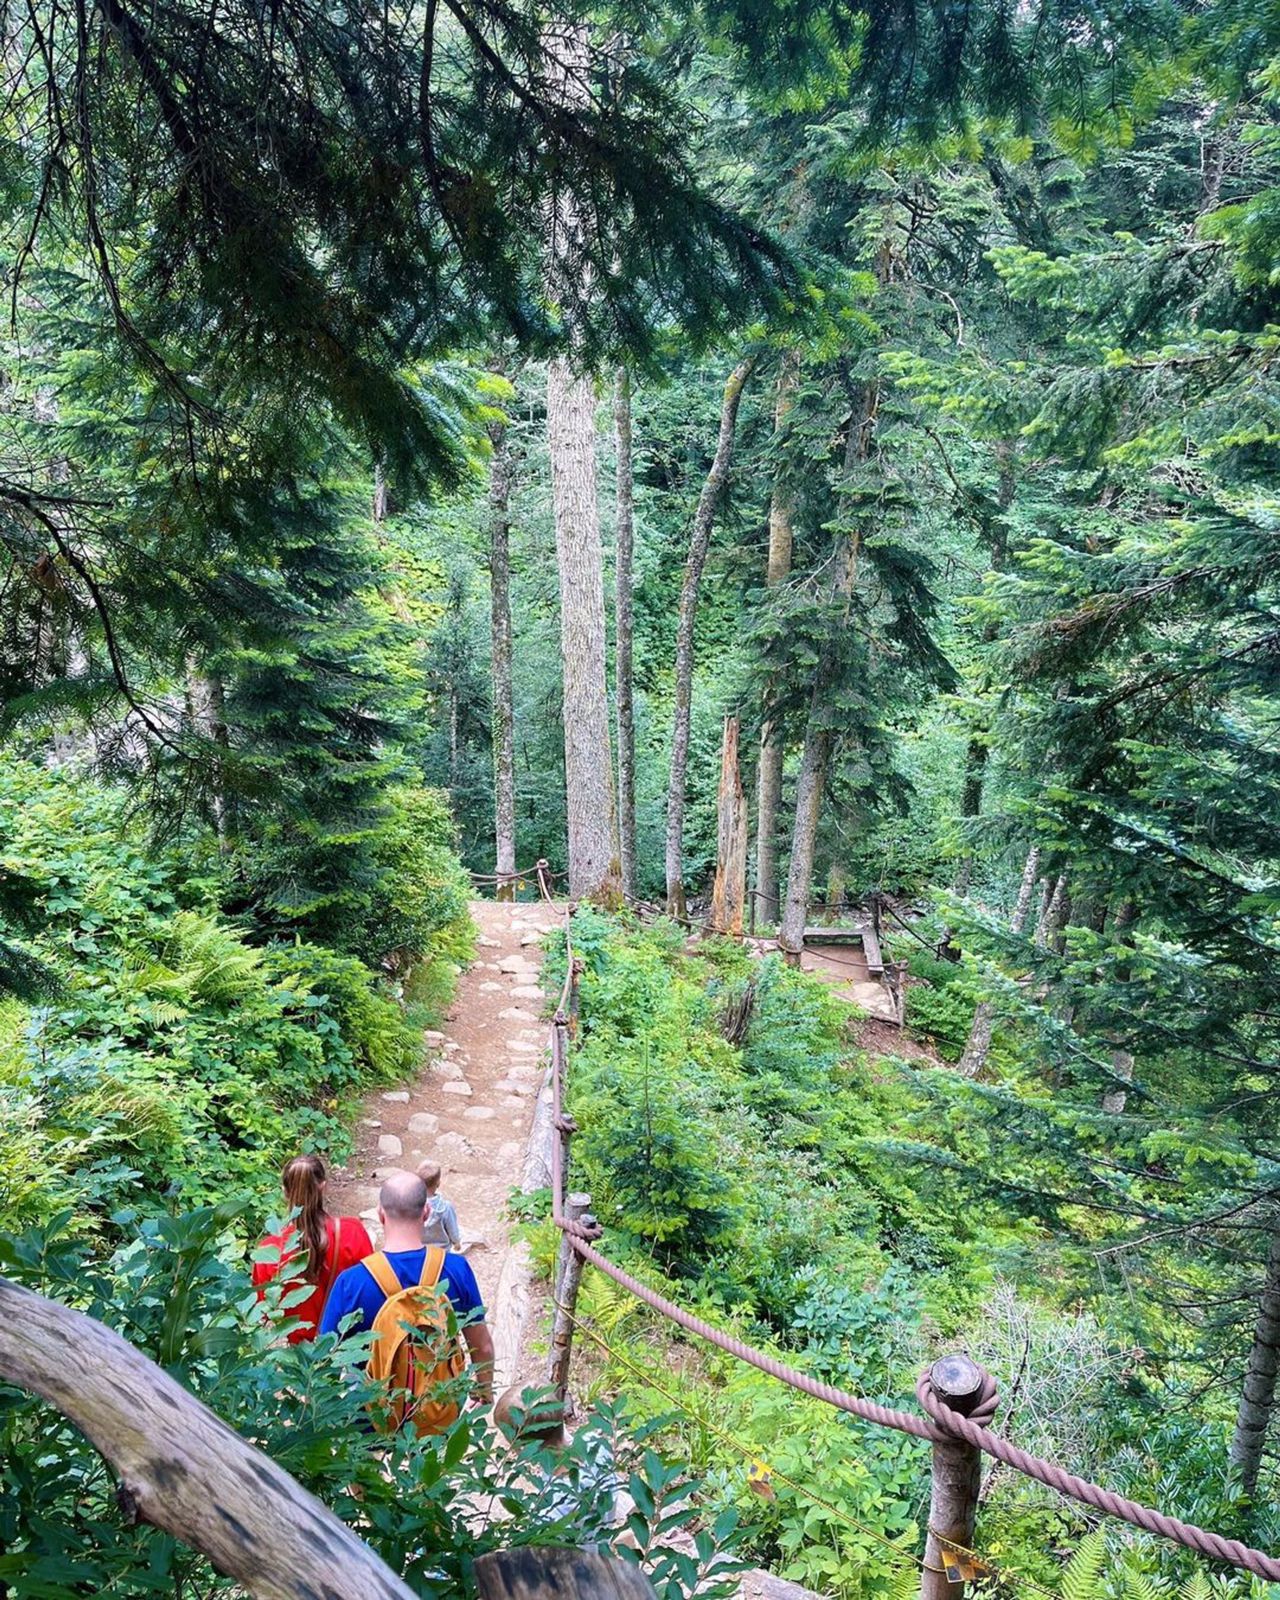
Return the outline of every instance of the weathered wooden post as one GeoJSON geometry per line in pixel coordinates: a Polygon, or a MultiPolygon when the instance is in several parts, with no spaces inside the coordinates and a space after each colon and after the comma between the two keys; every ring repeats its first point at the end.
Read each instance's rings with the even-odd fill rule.
{"type": "MultiPolygon", "coordinates": [[[[548,1382],[563,1401],[567,1393],[576,1306],[583,1266],[582,1258],[573,1247],[570,1234],[561,1232],[555,1279],[555,1308],[549,1359],[548,1382]]],[[[590,1195],[580,1192],[566,1195],[564,1213],[567,1220],[589,1227],[595,1227],[595,1220],[590,1214],[590,1195]]]]}
{"type": "MultiPolygon", "coordinates": [[[[961,1573],[968,1565],[956,1555],[972,1550],[981,1477],[981,1451],[963,1440],[952,1438],[933,1443],[931,1489],[927,1536],[921,1586],[921,1600],[959,1600],[965,1590],[961,1573]],[[956,1576],[948,1577],[948,1567],[956,1576]]],[[[933,1394],[953,1410],[968,1416],[981,1398],[984,1373],[968,1356],[956,1353],[942,1357],[930,1368],[929,1379],[933,1394]]]]}
{"type": "Polygon", "coordinates": [[[718,800],[717,859],[710,918],[711,926],[716,932],[741,937],[743,930],[748,842],[747,805],[740,774],[738,757],[739,719],[735,716],[725,717],[722,739],[722,760],[718,800]]]}
{"type": "Polygon", "coordinates": [[[549,876],[549,864],[546,858],[539,858],[536,863],[535,872],[540,896],[551,899],[549,876]]]}
{"type": "Polygon", "coordinates": [[[635,1564],[599,1547],[565,1548],[526,1545],[488,1553],[475,1560],[474,1572],[479,1600],[655,1600],[655,1591],[649,1579],[635,1564]]]}

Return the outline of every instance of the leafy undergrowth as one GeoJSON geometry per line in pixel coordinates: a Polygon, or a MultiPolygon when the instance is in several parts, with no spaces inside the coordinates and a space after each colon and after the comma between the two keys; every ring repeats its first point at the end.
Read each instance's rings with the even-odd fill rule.
{"type": "MultiPolygon", "coordinates": [[[[1121,1490],[1229,1531],[1243,1532],[1240,1508],[1224,1468],[1223,1430],[1162,1404],[1127,1331],[1083,1307],[1081,1271],[1003,1191],[981,1204],[957,1179],[991,1135],[946,1095],[947,1069],[862,1054],[850,1044],[849,1011],[821,982],[722,940],[691,946],[672,923],[644,927],[583,909],[574,917],[574,950],[584,961],[580,1034],[571,1065],[574,1185],[590,1191],[610,1255],[687,1308],[837,1385],[912,1411],[917,1373],[947,1348],[965,1347],[994,1373],[1008,1401],[1004,1425],[1024,1445],[1121,1490]]],[[[682,1335],[597,1273],[584,1276],[578,1380],[591,1395],[620,1397],[628,1416],[659,1427],[666,1445],[705,1477],[709,1510],[733,1507],[743,1516],[752,1557],[787,1577],[840,1597],[890,1596],[917,1584],[928,1495],[928,1450],[913,1439],[862,1424],[682,1335]],[[772,1496],[762,1497],[750,1479],[753,1460],[772,1468],[772,1496]]],[[[984,1497],[979,1546],[1015,1592],[1030,1582],[1057,1591],[1062,1560],[1089,1525],[1085,1515],[1013,1473],[999,1472],[984,1497]]],[[[1102,1594],[1127,1594],[1128,1572],[1160,1586],[1191,1573],[1192,1559],[1112,1524],[1102,1594]]],[[[546,1267],[555,1242],[545,1223],[531,1234],[546,1267]]],[[[558,985],[564,951],[551,951],[545,980],[558,985]]],[[[1248,1582],[1231,1578],[1220,1592],[1247,1593],[1248,1582]]]]}
{"type": "Polygon", "coordinates": [[[410,821],[437,826],[416,843],[388,834],[387,888],[407,909],[392,930],[404,961],[405,1005],[360,956],[303,940],[257,942],[253,921],[224,914],[226,865],[209,839],[183,838],[160,850],[138,825],[123,793],[74,771],[10,761],[0,774],[0,869],[7,903],[21,898],[30,996],[0,1003],[0,1226],[18,1227],[70,1208],[79,1227],[101,1226],[117,1208],[196,1203],[274,1192],[279,1162],[302,1147],[343,1153],[351,1107],[363,1089],[412,1072],[420,1052],[420,1026],[450,995],[454,972],[471,947],[464,881],[449,850],[449,818],[437,800],[409,812],[410,821]]]}
{"type": "MultiPolygon", "coordinates": [[[[236,1208],[226,1205],[138,1223],[129,1242],[104,1258],[52,1226],[17,1237],[0,1235],[0,1270],[28,1287],[45,1292],[119,1330],[348,1522],[424,1600],[474,1594],[473,1562],[483,1552],[512,1545],[614,1543],[624,1558],[642,1564],[661,1600],[728,1600],[743,1564],[732,1511],[707,1521],[696,1505],[697,1484],[650,1448],[656,1429],[622,1425],[617,1407],[596,1406],[578,1429],[567,1453],[510,1444],[493,1427],[488,1410],[468,1408],[445,1436],[420,1440],[410,1432],[387,1437],[367,1427],[372,1388],[362,1373],[370,1338],[283,1345],[256,1313],[243,1251],[233,1237],[236,1208]],[[627,1489],[635,1508],[622,1529],[613,1522],[615,1489],[627,1489]]],[[[183,1544],[152,1528],[127,1526],[117,1506],[115,1481],[87,1439],[42,1402],[0,1387],[0,1449],[6,1491],[0,1502],[0,1589],[17,1600],[67,1600],[86,1595],[180,1594],[194,1600],[242,1592],[183,1544]]]]}

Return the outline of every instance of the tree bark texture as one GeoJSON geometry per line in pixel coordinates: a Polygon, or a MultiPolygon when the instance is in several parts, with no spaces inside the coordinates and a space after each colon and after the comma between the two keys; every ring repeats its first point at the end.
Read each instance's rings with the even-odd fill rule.
{"type": "MultiPolygon", "coordinates": [[[[991,568],[998,573],[1003,568],[1007,554],[1008,540],[1007,515],[1015,497],[1014,448],[1012,440],[997,440],[995,447],[998,477],[996,499],[997,514],[993,521],[991,568]]],[[[961,804],[961,817],[971,821],[981,815],[988,755],[988,728],[980,724],[971,733],[966,753],[961,804]]],[[[959,897],[969,893],[973,864],[972,853],[966,848],[958,864],[954,891],[959,897]]],[[[990,644],[997,636],[998,626],[994,621],[987,624],[983,633],[984,643],[990,644]]],[[[979,689],[984,692],[988,686],[985,675],[979,689]]]]}
{"type": "Polygon", "coordinates": [[[1122,1115],[1126,1109],[1128,1090],[1123,1086],[1132,1082],[1134,1071],[1134,1058],[1132,1053],[1122,1048],[1115,1048],[1111,1054],[1111,1066],[1114,1076],[1118,1081],[1102,1095],[1101,1106],[1104,1113],[1110,1115],[1122,1115]]]}
{"type": "MultiPolygon", "coordinates": [[[[763,707],[757,781],[755,916],[758,922],[775,923],[779,919],[778,827],[785,753],[782,730],[773,717],[774,694],[767,688],[763,707]]],[[[794,501],[793,491],[781,465],[775,475],[770,504],[766,588],[773,591],[788,579],[792,565],[794,501]]],[[[775,445],[783,434],[793,402],[799,364],[796,352],[786,351],[780,364],[775,403],[775,445]]]]}
{"type": "Polygon", "coordinates": [[[1265,1277],[1258,1305],[1254,1333],[1229,1454],[1230,1463],[1239,1471],[1244,1488],[1251,1494],[1256,1491],[1262,1457],[1275,1399],[1277,1372],[1280,1365],[1280,1225],[1270,1233],[1265,1277]]]}
{"type": "Polygon", "coordinates": [[[733,368],[724,388],[716,448],[695,512],[680,594],[675,661],[675,701],[666,826],[666,907],[669,914],[682,919],[686,913],[682,855],[688,749],[690,732],[694,633],[700,585],[715,517],[728,475],[741,396],[758,358],[750,355],[733,368]]]}
{"type": "MultiPolygon", "coordinates": [[[[514,719],[512,682],[513,638],[510,599],[510,498],[514,475],[514,460],[505,424],[492,428],[493,451],[490,485],[490,542],[491,642],[493,697],[493,748],[495,812],[495,872],[500,875],[516,872],[514,719]]],[[[499,900],[514,900],[516,893],[514,878],[500,878],[495,890],[499,900]]]]}
{"type": "MultiPolygon", "coordinates": [[[[813,875],[818,828],[835,734],[829,703],[837,670],[835,647],[831,642],[823,648],[814,675],[797,787],[788,879],[779,932],[779,945],[785,961],[799,965],[813,875]]],[[[879,386],[873,383],[865,386],[850,418],[845,457],[846,474],[868,460],[874,438],[879,401],[879,386]]],[[[856,586],[861,533],[856,529],[840,535],[831,578],[831,603],[847,620],[856,586]]]]}
{"type": "MultiPolygon", "coordinates": [[[[981,1000],[976,1008],[969,1036],[957,1069],[962,1076],[975,1077],[984,1069],[990,1047],[995,1017],[995,1004],[988,1000],[981,1000]]],[[[1010,932],[1019,936],[1024,932],[1029,916],[1039,869],[1040,851],[1038,846],[1032,846],[1027,855],[1014,910],[1010,920],[1010,932]]]]}
{"type": "Polygon", "coordinates": [[[640,1568],[602,1547],[555,1547],[524,1545],[482,1555],[473,1563],[478,1600],[550,1600],[554,1597],[572,1597],[576,1600],[656,1600],[654,1587],[640,1568]]]}
{"type": "Polygon", "coordinates": [[[612,775],[612,755],[606,677],[606,645],[602,555],[595,452],[595,388],[592,378],[576,373],[566,358],[558,358],[549,363],[547,412],[561,609],[561,645],[564,693],[564,731],[570,897],[606,895],[616,889],[619,871],[612,775]]]}
{"type": "Polygon", "coordinates": [[[635,895],[636,875],[635,765],[633,641],[634,502],[633,483],[631,381],[626,367],[617,369],[614,402],[616,458],[615,599],[615,676],[620,860],[623,893],[635,895]]]}
{"type": "Polygon", "coordinates": [[[738,756],[740,724],[737,717],[727,717],[724,724],[718,805],[717,862],[710,921],[714,931],[741,937],[744,927],[748,825],[746,798],[741,779],[738,756]]]}
{"type": "Polygon", "coordinates": [[[1068,877],[1064,871],[1051,880],[1051,887],[1036,932],[1035,943],[1042,948],[1056,948],[1056,941],[1063,926],[1068,903],[1068,877]]]}
{"type": "Polygon", "coordinates": [[[260,1600],[413,1600],[413,1593],[354,1533],[266,1455],[251,1446],[163,1370],[110,1329],[80,1313],[0,1278],[0,1379],[43,1397],[87,1437],[115,1472],[123,1517],[162,1529],[207,1556],[217,1569],[260,1600]]]}

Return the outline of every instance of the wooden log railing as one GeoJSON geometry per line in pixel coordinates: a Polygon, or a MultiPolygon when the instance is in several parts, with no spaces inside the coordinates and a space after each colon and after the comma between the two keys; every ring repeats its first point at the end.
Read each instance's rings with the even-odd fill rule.
{"type": "Polygon", "coordinates": [[[125,1339],[96,1320],[0,1277],[0,1379],[43,1397],[84,1434],[107,1462],[117,1479],[117,1500],[127,1523],[145,1523],[169,1533],[206,1556],[217,1569],[260,1600],[417,1600],[412,1591],[365,1543],[309,1492],[125,1339]]]}
{"type": "MultiPolygon", "coordinates": [[[[116,1499],[126,1523],[154,1525],[196,1550],[258,1600],[416,1600],[415,1594],[356,1534],[282,1469],[120,1335],[88,1316],[0,1277],[0,1380],[39,1395],[77,1427],[95,1447],[117,1477],[116,1499]]],[[[492,1552],[475,1561],[480,1600],[656,1600],[653,1586],[634,1565],[602,1550],[537,1546],[492,1552]]]]}

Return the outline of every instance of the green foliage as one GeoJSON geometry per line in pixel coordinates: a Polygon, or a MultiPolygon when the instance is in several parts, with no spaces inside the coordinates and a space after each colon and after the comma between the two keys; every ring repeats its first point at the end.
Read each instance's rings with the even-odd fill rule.
{"type": "Polygon", "coordinates": [[[959,1061],[968,1037],[975,1008],[971,979],[962,967],[938,958],[916,947],[909,956],[909,971],[912,979],[907,988],[907,1022],[913,1031],[930,1039],[944,1060],[959,1061]]]}
{"type": "MultiPolygon", "coordinates": [[[[256,947],[217,911],[219,862],[196,835],[167,851],[151,847],[121,792],[89,781],[81,770],[10,761],[0,775],[0,870],[21,876],[41,916],[32,950],[59,978],[57,993],[38,1010],[7,1001],[0,1047],[0,1090],[5,1102],[6,1181],[0,1213],[9,1225],[45,1216],[65,1199],[98,1218],[130,1194],[153,1198],[172,1187],[190,1199],[212,1198],[244,1184],[265,1188],[285,1154],[310,1145],[341,1151],[345,1146],[344,1118],[362,1086],[408,1075],[418,1060],[417,1033],[360,960],[305,941],[256,947]]],[[[420,824],[388,870],[388,894],[401,887],[424,967],[446,969],[462,949],[461,890],[447,851],[444,815],[433,796],[407,796],[406,825],[420,824]]]]}
{"type": "MultiPolygon", "coordinates": [[[[107,1257],[95,1257],[51,1228],[0,1238],[0,1264],[7,1275],[115,1327],[350,1524],[412,1588],[429,1599],[465,1592],[474,1558],[501,1545],[613,1541],[613,1484],[627,1481],[636,1504],[624,1557],[643,1566],[664,1600],[721,1599],[732,1592],[740,1567],[733,1516],[708,1517],[686,1472],[663,1461],[648,1442],[653,1430],[623,1431],[616,1408],[597,1408],[581,1423],[565,1453],[508,1446],[482,1411],[469,1411],[440,1439],[377,1435],[365,1425],[369,1387],[360,1370],[368,1340],[283,1346],[257,1311],[245,1261],[228,1236],[237,1219],[237,1201],[144,1221],[107,1257]],[[477,1518],[465,1508],[487,1503],[502,1506],[504,1517],[477,1518]],[[694,1554],[671,1542],[676,1534],[694,1537],[694,1554]]],[[[83,1593],[139,1592],[139,1585],[209,1595],[233,1592],[231,1585],[183,1544],[151,1528],[126,1526],[105,1466],[86,1438],[42,1403],[11,1388],[0,1394],[0,1446],[6,1462],[6,1493],[0,1513],[0,1582],[16,1597],[64,1600],[83,1593]]]]}

